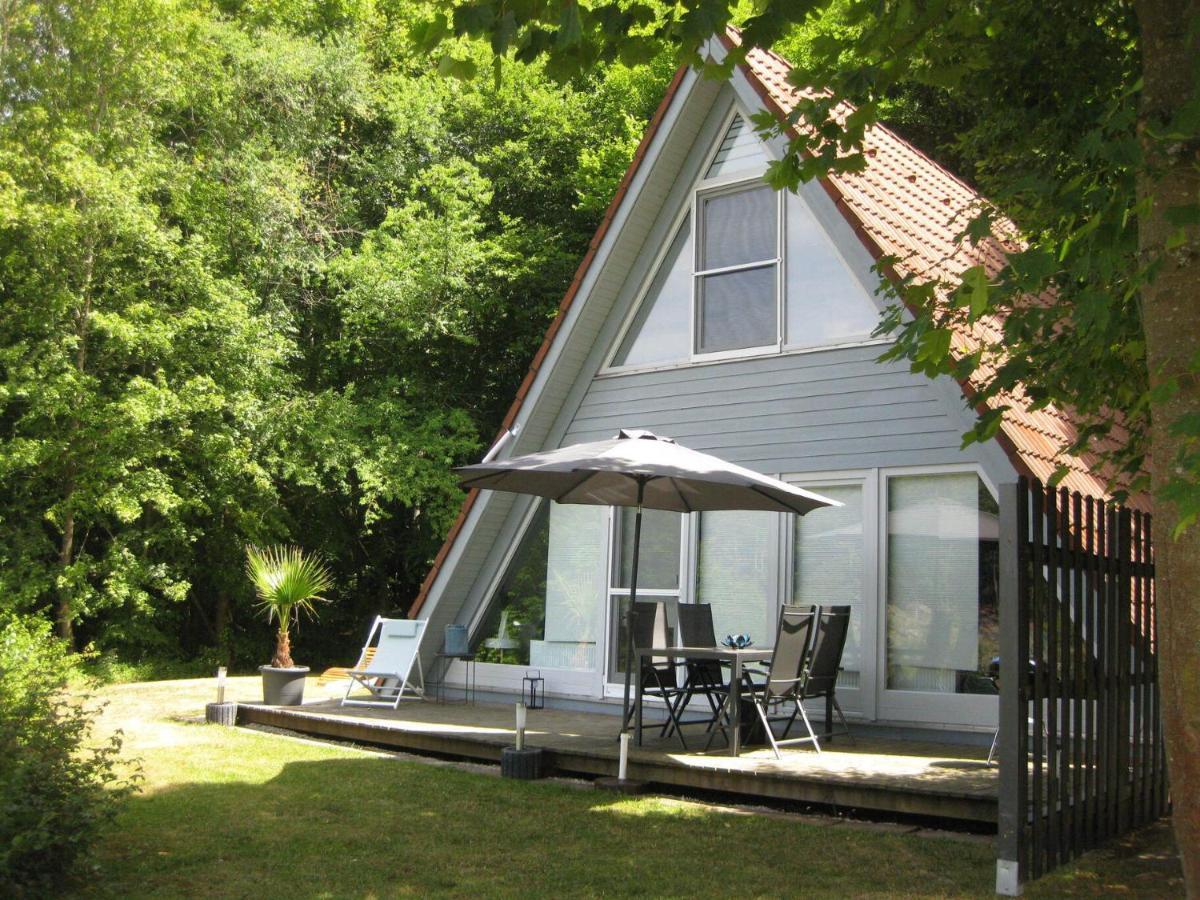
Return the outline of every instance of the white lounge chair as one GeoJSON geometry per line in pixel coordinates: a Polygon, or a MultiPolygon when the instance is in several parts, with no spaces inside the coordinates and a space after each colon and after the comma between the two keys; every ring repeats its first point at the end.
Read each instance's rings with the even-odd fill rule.
{"type": "Polygon", "coordinates": [[[378,629],[378,639],[375,643],[375,651],[368,666],[351,670],[346,673],[350,680],[341,705],[387,706],[396,709],[407,687],[411,696],[423,696],[424,682],[419,652],[419,648],[428,620],[392,619],[376,617],[363,652],[371,645],[378,629]],[[363,698],[351,699],[349,694],[359,686],[370,691],[370,699],[363,698]],[[410,681],[415,666],[419,687],[410,681]]]}

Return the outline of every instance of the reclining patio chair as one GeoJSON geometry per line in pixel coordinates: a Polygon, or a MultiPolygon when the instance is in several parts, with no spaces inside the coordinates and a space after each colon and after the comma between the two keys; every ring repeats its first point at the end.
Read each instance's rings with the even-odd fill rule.
{"type": "Polygon", "coordinates": [[[350,680],[341,705],[387,706],[396,709],[407,688],[412,696],[419,696],[424,694],[424,681],[419,652],[419,648],[428,620],[388,619],[381,616],[374,621],[364,649],[364,657],[378,630],[374,654],[367,666],[350,670],[346,673],[350,680]],[[370,694],[370,699],[351,699],[350,694],[357,687],[365,688],[370,694]],[[410,681],[414,667],[421,686],[415,685],[410,681]]]}
{"type": "Polygon", "coordinates": [[[364,669],[368,667],[375,653],[375,646],[368,646],[363,649],[356,664],[350,667],[340,666],[330,667],[324,670],[318,678],[318,685],[323,686],[327,683],[344,679],[348,677],[348,673],[353,670],[364,669]]]}
{"type": "MultiPolygon", "coordinates": [[[[668,717],[660,731],[660,736],[669,735],[668,729],[678,732],[679,722],[676,712],[676,704],[684,689],[678,686],[677,670],[683,667],[683,663],[669,660],[660,661],[656,658],[641,657],[642,697],[655,697],[663,700],[668,717]]],[[[633,605],[632,623],[635,649],[640,649],[669,644],[666,605],[659,601],[636,601],[633,605]]],[[[622,728],[627,728],[636,710],[631,708],[626,715],[622,728]]],[[[683,749],[688,749],[681,731],[678,736],[683,749]]],[[[635,662],[631,660],[626,663],[631,665],[635,662]]]]}
{"type": "MultiPolygon", "coordinates": [[[[717,660],[687,660],[684,686],[675,704],[677,725],[706,724],[706,734],[719,725],[721,709],[728,690],[728,678],[723,664],[717,660]],[[703,696],[709,707],[709,715],[700,718],[686,719],[680,718],[692,700],[698,696],[703,696]]],[[[680,604],[678,608],[680,639],[684,647],[716,648],[717,644],[710,603],[680,604]]],[[[676,722],[668,722],[667,737],[672,732],[676,722]]]]}
{"type": "Polygon", "coordinates": [[[785,607],[781,612],[776,644],[765,681],[757,684],[748,672],[743,675],[743,696],[751,701],[763,725],[776,758],[780,758],[779,747],[785,744],[812,743],[816,752],[821,753],[820,739],[833,737],[833,711],[840,717],[845,734],[849,735],[849,730],[835,693],[836,683],[848,630],[850,606],[816,607],[805,610],[797,607],[785,607]],[[825,731],[817,735],[803,705],[805,700],[824,698],[826,702],[825,731]],[[798,716],[804,723],[808,736],[788,740],[787,735],[798,716]],[[772,715],[771,711],[789,703],[793,706],[790,715],[772,715]],[[787,722],[779,739],[774,736],[771,724],[780,721],[787,722]]]}

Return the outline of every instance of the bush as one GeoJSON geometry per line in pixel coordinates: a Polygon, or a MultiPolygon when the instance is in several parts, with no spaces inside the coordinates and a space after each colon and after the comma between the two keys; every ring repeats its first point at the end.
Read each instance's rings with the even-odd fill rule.
{"type": "Polygon", "coordinates": [[[115,770],[120,744],[119,734],[93,744],[89,739],[96,710],[88,707],[83,697],[67,690],[68,683],[79,681],[75,658],[50,632],[49,623],[31,618],[0,617],[0,896],[33,896],[54,891],[88,850],[100,827],[112,817],[120,800],[134,788],[131,781],[122,778],[115,770]]]}

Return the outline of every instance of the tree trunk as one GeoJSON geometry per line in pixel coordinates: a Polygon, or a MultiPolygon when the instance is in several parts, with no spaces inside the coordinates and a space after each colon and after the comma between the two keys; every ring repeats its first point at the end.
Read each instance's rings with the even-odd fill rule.
{"type": "MultiPolygon", "coordinates": [[[[1152,406],[1150,468],[1156,497],[1173,476],[1184,475],[1175,464],[1184,439],[1171,433],[1170,426],[1184,415],[1200,413],[1200,381],[1190,366],[1200,344],[1200,227],[1188,226],[1183,244],[1168,251],[1166,241],[1180,230],[1165,219],[1167,209],[1196,203],[1200,197],[1198,146],[1152,139],[1148,130],[1169,122],[1193,93],[1192,73],[1199,48],[1188,35],[1200,15],[1200,0],[1139,0],[1137,11],[1141,28],[1144,84],[1139,119],[1148,160],[1138,187],[1139,199],[1153,197],[1152,211],[1138,222],[1141,260],[1162,259],[1159,277],[1142,289],[1142,311],[1151,387],[1173,382],[1179,388],[1152,406]]],[[[1166,741],[1175,833],[1183,864],[1188,896],[1200,896],[1200,593],[1200,526],[1193,526],[1175,541],[1170,535],[1180,511],[1159,498],[1155,511],[1156,585],[1163,723],[1166,741]]]]}
{"type": "MultiPolygon", "coordinates": [[[[67,643],[69,649],[74,653],[75,645],[73,627],[73,611],[68,587],[60,587],[55,608],[55,627],[57,635],[67,643]]],[[[68,492],[67,502],[68,506],[65,514],[59,556],[60,570],[65,570],[71,563],[73,551],[75,524],[74,512],[69,505],[71,492],[68,492]]]]}
{"type": "Polygon", "coordinates": [[[214,630],[219,659],[227,666],[231,664],[232,652],[229,639],[229,631],[231,620],[231,606],[228,593],[222,589],[218,595],[214,618],[214,630]]]}
{"type": "Polygon", "coordinates": [[[272,666],[279,668],[290,668],[294,666],[290,652],[290,638],[289,631],[285,628],[281,628],[278,633],[277,638],[277,645],[274,657],[272,661],[272,666]]]}

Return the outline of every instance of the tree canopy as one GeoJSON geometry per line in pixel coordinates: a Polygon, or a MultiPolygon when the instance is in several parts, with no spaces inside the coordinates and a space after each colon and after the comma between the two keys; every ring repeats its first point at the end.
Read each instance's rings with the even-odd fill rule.
{"type": "Polygon", "coordinates": [[[355,644],[370,614],[405,611],[462,498],[450,468],[477,456],[493,434],[672,70],[667,58],[634,70],[593,71],[560,85],[535,64],[510,66],[502,84],[443,79],[402,37],[417,7],[410,4],[208,3],[189,0],[90,0],[64,5],[28,1],[4,5],[0,151],[0,603],[14,610],[52,614],[62,635],[131,657],[188,654],[256,664],[269,654],[267,628],[251,613],[252,593],[241,563],[246,545],[295,541],[333,561],[336,599],[301,639],[300,653],[319,663],[355,644]]]}

